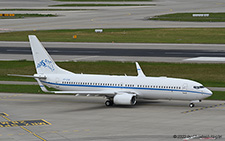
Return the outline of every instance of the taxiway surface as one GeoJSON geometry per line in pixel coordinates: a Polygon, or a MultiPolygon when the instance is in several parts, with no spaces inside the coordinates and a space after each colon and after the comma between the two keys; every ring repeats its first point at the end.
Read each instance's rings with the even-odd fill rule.
{"type": "Polygon", "coordinates": [[[73,140],[86,141],[114,141],[125,140],[123,141],[134,140],[142,141],[151,140],[163,140],[167,141],[182,140],[184,139],[177,137],[199,135],[208,136],[216,136],[221,137],[216,140],[224,140],[225,134],[225,125],[224,121],[225,101],[210,101],[206,100],[201,103],[197,104],[195,108],[191,109],[188,106],[188,102],[182,101],[168,101],[164,100],[148,101],[139,100],[136,106],[130,106],[122,107],[118,106],[110,107],[105,107],[104,103],[105,99],[97,97],[80,97],[57,95],[45,95],[9,93],[0,93],[0,105],[1,109],[0,113],[4,113],[8,115],[3,117],[0,114],[1,122],[10,122],[7,120],[16,121],[42,120],[50,123],[47,125],[41,125],[37,124],[25,126],[26,130],[19,128],[8,123],[8,127],[4,127],[0,128],[0,140],[14,141],[31,140],[39,140],[43,139],[51,141],[61,140],[69,141],[73,140]]]}
{"type": "MultiPolygon", "coordinates": [[[[171,0],[159,0],[151,2],[144,2],[150,4],[154,4],[157,6],[123,6],[91,7],[49,7],[49,5],[59,4],[63,4],[66,2],[60,2],[48,0],[29,0],[31,1],[23,0],[14,0],[9,2],[8,0],[0,0],[0,9],[13,9],[17,8],[30,9],[57,9],[55,8],[64,9],[95,9],[93,10],[88,10],[66,11],[4,11],[1,13],[31,13],[52,14],[61,15],[57,17],[48,18],[35,18],[13,19],[7,19],[1,20],[0,25],[0,31],[4,32],[5,31],[38,30],[61,29],[73,29],[96,28],[169,28],[186,27],[225,27],[224,22],[182,22],[160,21],[154,21],[146,20],[150,17],[157,15],[172,13],[191,12],[197,12],[195,13],[204,12],[224,12],[224,0],[219,0],[215,1],[211,0],[171,0]]],[[[130,3],[128,2],[120,2],[123,3],[130,3]]]]}

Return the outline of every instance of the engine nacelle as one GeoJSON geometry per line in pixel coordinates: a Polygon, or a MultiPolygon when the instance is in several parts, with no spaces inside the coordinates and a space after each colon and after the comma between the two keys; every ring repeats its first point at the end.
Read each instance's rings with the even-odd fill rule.
{"type": "Polygon", "coordinates": [[[114,96],[113,100],[114,104],[119,105],[135,105],[136,103],[136,95],[132,94],[122,93],[123,94],[118,94],[114,96]]]}

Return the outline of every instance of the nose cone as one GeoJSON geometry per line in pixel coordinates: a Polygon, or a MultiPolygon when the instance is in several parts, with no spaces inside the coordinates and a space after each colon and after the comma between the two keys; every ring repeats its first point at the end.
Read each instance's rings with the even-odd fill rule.
{"type": "Polygon", "coordinates": [[[210,97],[213,93],[211,90],[207,89],[208,92],[206,92],[210,94],[210,97]]]}
{"type": "Polygon", "coordinates": [[[205,89],[205,93],[204,91],[205,95],[205,98],[209,97],[213,94],[212,91],[206,88],[205,89]]]}

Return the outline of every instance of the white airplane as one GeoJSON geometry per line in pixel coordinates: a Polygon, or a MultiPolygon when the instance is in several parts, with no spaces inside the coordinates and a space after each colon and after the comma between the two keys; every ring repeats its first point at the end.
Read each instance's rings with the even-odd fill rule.
{"type": "Polygon", "coordinates": [[[50,93],[61,94],[69,94],[91,96],[102,96],[107,98],[107,101],[105,103],[106,106],[119,105],[135,105],[138,98],[139,99],[156,99],[179,100],[186,100],[190,101],[189,107],[194,107],[194,103],[201,102],[201,100],[208,97],[212,95],[212,92],[201,84],[197,82],[191,80],[174,78],[160,77],[146,77],[138,63],[136,61],[136,65],[138,76],[126,76],[104,75],[82,74],[76,74],[61,68],[56,64],[42,45],[35,35],[29,35],[29,39],[34,61],[37,74],[31,75],[21,75],[11,74],[11,76],[31,77],[36,79],[42,91],[50,93]],[[44,85],[57,89],[62,91],[48,91],[44,85]]]}

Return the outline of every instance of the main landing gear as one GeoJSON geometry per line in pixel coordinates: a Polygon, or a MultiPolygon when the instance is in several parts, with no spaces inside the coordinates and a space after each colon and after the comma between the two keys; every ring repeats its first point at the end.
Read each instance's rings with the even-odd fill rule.
{"type": "Polygon", "coordinates": [[[108,108],[108,106],[113,106],[114,102],[113,104],[113,100],[110,100],[110,99],[106,101],[105,104],[108,108]]]}

